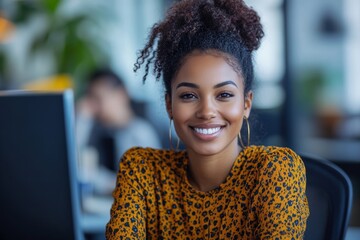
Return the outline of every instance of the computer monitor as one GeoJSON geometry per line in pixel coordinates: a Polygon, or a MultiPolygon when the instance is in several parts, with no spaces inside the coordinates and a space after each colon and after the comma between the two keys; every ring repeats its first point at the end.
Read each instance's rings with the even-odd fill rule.
{"type": "Polygon", "coordinates": [[[48,239],[61,240],[84,239],[79,225],[80,215],[80,206],[76,174],[76,157],[74,135],[74,119],[73,94],[71,90],[60,93],[6,92],[0,92],[0,239],[9,240],[16,239],[34,239],[39,240],[48,239]]]}

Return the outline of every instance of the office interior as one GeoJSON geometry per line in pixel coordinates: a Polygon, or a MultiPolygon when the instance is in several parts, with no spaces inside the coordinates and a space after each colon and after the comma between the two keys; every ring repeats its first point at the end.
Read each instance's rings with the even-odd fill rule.
{"type": "MultiPolygon", "coordinates": [[[[321,157],[334,163],[346,172],[350,178],[353,186],[353,200],[347,240],[360,239],[360,98],[360,86],[360,0],[245,0],[248,4],[258,11],[263,23],[265,35],[261,46],[254,56],[256,79],[254,90],[254,104],[251,119],[251,144],[288,146],[299,153],[306,153],[321,157]]],[[[142,70],[134,74],[133,65],[136,60],[138,50],[142,48],[152,25],[163,17],[166,10],[174,0],[118,0],[100,1],[71,0],[23,1],[2,0],[0,4],[0,90],[34,90],[51,91],[73,89],[75,102],[80,99],[86,90],[86,78],[88,73],[98,67],[107,66],[114,70],[125,82],[129,95],[135,104],[135,112],[149,121],[158,133],[163,147],[170,147],[168,136],[169,121],[165,109],[163,87],[152,74],[144,85],[142,81],[142,70]]],[[[81,202],[82,218],[81,230],[87,239],[104,239],[105,225],[110,218],[111,195],[97,194],[89,196],[88,185],[79,180],[79,187],[81,194],[88,194],[81,202]]],[[[84,178],[95,171],[90,161],[84,178]]],[[[85,153],[78,153],[79,157],[94,157],[92,150],[85,153]]]]}

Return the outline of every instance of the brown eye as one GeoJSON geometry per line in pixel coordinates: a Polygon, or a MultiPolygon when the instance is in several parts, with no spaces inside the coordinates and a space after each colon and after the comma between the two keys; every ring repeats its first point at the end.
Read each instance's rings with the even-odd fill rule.
{"type": "Polygon", "coordinates": [[[186,94],[182,94],[181,93],[180,98],[186,100],[195,99],[196,97],[194,94],[190,93],[184,93],[186,94]]]}
{"type": "Polygon", "coordinates": [[[225,99],[230,98],[234,96],[233,94],[226,92],[222,92],[224,93],[220,93],[217,98],[221,99],[225,99]]]}

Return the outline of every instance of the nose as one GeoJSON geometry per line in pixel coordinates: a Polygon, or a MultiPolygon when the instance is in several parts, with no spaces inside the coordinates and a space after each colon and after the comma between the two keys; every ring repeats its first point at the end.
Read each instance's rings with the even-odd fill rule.
{"type": "Polygon", "coordinates": [[[196,117],[202,119],[208,120],[214,118],[216,115],[216,109],[213,102],[212,103],[211,99],[203,99],[203,100],[199,102],[198,108],[196,112],[196,117]]]}

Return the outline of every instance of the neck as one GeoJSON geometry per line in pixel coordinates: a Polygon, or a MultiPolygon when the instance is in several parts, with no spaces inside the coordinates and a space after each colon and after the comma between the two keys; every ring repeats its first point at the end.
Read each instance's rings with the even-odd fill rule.
{"type": "Polygon", "coordinates": [[[212,190],[216,188],[222,183],[223,183],[230,172],[235,161],[241,149],[236,143],[236,147],[232,147],[229,149],[218,154],[206,156],[196,154],[195,152],[190,151],[188,152],[189,160],[189,164],[188,179],[191,185],[198,190],[205,192],[212,190]]]}

